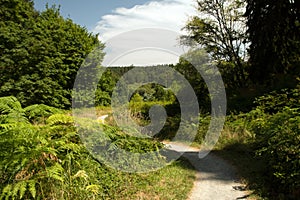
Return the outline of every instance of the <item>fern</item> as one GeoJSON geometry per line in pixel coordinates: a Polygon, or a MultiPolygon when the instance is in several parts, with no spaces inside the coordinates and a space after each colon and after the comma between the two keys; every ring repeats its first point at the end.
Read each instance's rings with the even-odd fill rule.
{"type": "Polygon", "coordinates": [[[4,129],[6,131],[16,127],[17,125],[17,123],[7,123],[3,124],[0,124],[0,129],[4,129]]]}
{"type": "Polygon", "coordinates": [[[59,181],[63,182],[64,181],[63,176],[64,169],[59,163],[55,163],[53,166],[46,168],[47,176],[47,177],[52,178],[59,181]]]}
{"type": "Polygon", "coordinates": [[[10,113],[14,111],[20,112],[24,112],[23,111],[22,107],[20,103],[17,99],[18,98],[11,96],[7,96],[9,97],[0,97],[0,110],[1,114],[6,114],[10,113]]]}
{"type": "Polygon", "coordinates": [[[73,125],[73,117],[62,114],[55,114],[50,116],[47,120],[47,125],[39,126],[35,126],[29,123],[25,116],[24,112],[26,112],[28,117],[33,121],[37,120],[38,116],[47,117],[50,113],[59,111],[46,106],[37,105],[28,107],[24,111],[14,97],[0,98],[0,109],[1,113],[0,122],[0,170],[2,174],[0,187],[1,199],[33,199],[37,197],[41,198],[48,197],[52,191],[57,191],[56,186],[60,183],[64,183],[67,166],[62,166],[68,159],[78,159],[81,154],[84,150],[78,141],[78,136],[73,125]],[[37,112],[43,109],[47,111],[39,116],[37,112]],[[38,196],[42,194],[43,190],[45,196],[38,196]],[[20,120],[20,115],[23,120],[20,120]]]}
{"type": "Polygon", "coordinates": [[[63,113],[63,111],[59,109],[42,104],[34,104],[36,105],[29,106],[25,108],[24,109],[25,114],[28,119],[32,122],[37,123],[45,123],[45,120],[49,117],[54,114],[63,113]]]}
{"type": "Polygon", "coordinates": [[[27,183],[26,181],[21,181],[19,182],[15,184],[14,184],[12,192],[12,196],[13,198],[18,197],[21,199],[22,199],[26,191],[27,183]]]}
{"type": "Polygon", "coordinates": [[[8,199],[11,195],[12,197],[12,192],[11,192],[13,188],[11,184],[6,185],[3,189],[2,194],[0,198],[1,199],[5,199],[3,198],[8,199]]]}
{"type": "Polygon", "coordinates": [[[89,177],[86,172],[87,171],[81,170],[80,170],[72,177],[77,178],[82,178],[86,180],[89,178],[89,177]]]}
{"type": "Polygon", "coordinates": [[[98,185],[90,185],[86,187],[86,190],[89,191],[93,192],[95,194],[99,194],[100,186],[98,185]]]}
{"type": "Polygon", "coordinates": [[[19,193],[20,195],[19,196],[21,200],[25,194],[25,193],[27,189],[26,186],[27,188],[27,182],[23,181],[22,181],[19,189],[19,193]]]}
{"type": "Polygon", "coordinates": [[[63,114],[55,114],[51,116],[46,120],[46,123],[51,126],[58,125],[73,125],[74,123],[73,117],[71,116],[70,116],[63,114]]]}
{"type": "MultiPolygon", "coordinates": [[[[23,110],[21,106],[14,97],[0,98],[0,170],[1,174],[0,181],[0,199],[69,199],[73,198],[78,199],[101,199],[115,196],[108,193],[115,191],[115,187],[114,183],[120,181],[120,174],[116,173],[110,177],[111,170],[108,169],[87,151],[86,147],[82,143],[77,132],[79,130],[86,134],[86,145],[94,145],[95,141],[105,147],[108,139],[112,141],[111,147],[120,148],[134,152],[140,152],[157,151],[157,144],[149,140],[141,139],[126,135],[118,128],[105,125],[100,125],[97,121],[87,120],[80,120],[80,125],[75,127],[73,117],[56,110],[43,105],[37,105],[28,107],[23,110]],[[104,134],[98,134],[99,126],[103,126],[104,134]],[[29,122],[40,123],[38,126],[29,122]],[[40,118],[45,121],[39,121],[40,118]],[[40,112],[44,112],[40,116],[40,112]]],[[[122,154],[117,154],[125,165],[129,164],[134,165],[140,161],[138,157],[131,160],[125,160],[122,154]]],[[[114,156],[113,151],[107,152],[114,156]]]]}
{"type": "Polygon", "coordinates": [[[0,120],[0,124],[9,124],[17,122],[28,122],[27,118],[25,116],[24,110],[23,110],[19,101],[14,97],[12,96],[8,96],[10,97],[0,97],[0,116],[1,114],[0,120]]]}
{"type": "Polygon", "coordinates": [[[35,180],[31,180],[29,181],[28,182],[28,189],[33,198],[36,198],[36,181],[35,180]]]}

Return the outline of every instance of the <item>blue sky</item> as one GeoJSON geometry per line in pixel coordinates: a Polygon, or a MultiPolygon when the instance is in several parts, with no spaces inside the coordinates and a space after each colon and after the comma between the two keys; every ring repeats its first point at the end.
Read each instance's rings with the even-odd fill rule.
{"type": "MultiPolygon", "coordinates": [[[[157,48],[165,47],[164,52],[169,51],[170,49],[174,50],[174,45],[178,48],[179,43],[178,38],[173,37],[175,35],[179,36],[184,33],[182,29],[189,17],[196,14],[194,6],[196,0],[84,0],[34,0],[36,10],[44,10],[47,3],[51,6],[53,4],[61,6],[61,13],[65,18],[70,18],[76,23],[85,27],[91,32],[99,34],[99,39],[107,45],[106,49],[107,57],[113,58],[120,56],[117,53],[135,50],[127,46],[142,48],[141,43],[135,39],[145,40],[144,44],[150,45],[149,40],[154,44],[163,43],[159,46],[153,45],[157,48]],[[152,37],[147,36],[143,37],[138,34],[145,34],[144,30],[139,32],[133,30],[144,29],[161,29],[172,31],[172,40],[164,41],[167,38],[153,35],[152,37]],[[110,40],[120,40],[116,37],[121,37],[124,33],[128,38],[123,39],[122,46],[110,40]],[[125,34],[131,31],[134,31],[131,36],[125,34]],[[133,44],[139,42],[139,44],[133,44]]],[[[149,54],[149,50],[145,52],[144,57],[147,61],[143,62],[135,63],[134,55],[115,64],[118,65],[129,65],[133,64],[140,65],[162,64],[169,63],[176,63],[178,58],[174,59],[174,55],[167,56],[161,52],[158,52],[149,54]],[[155,63],[149,63],[149,60],[155,60],[155,63]]],[[[144,59],[140,51],[136,56],[140,60],[144,59]]],[[[155,31],[153,33],[160,32],[155,31]]]]}
{"type": "Polygon", "coordinates": [[[90,30],[92,30],[99,20],[100,21],[102,16],[112,13],[113,10],[120,7],[130,8],[138,4],[142,5],[150,0],[34,0],[35,8],[38,10],[44,10],[47,3],[51,6],[52,5],[61,5],[61,14],[65,17],[71,18],[74,22],[86,27],[90,30]]]}

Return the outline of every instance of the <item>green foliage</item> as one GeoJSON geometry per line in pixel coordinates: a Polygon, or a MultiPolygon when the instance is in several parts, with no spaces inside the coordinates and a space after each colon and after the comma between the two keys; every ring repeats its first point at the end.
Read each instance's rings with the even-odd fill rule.
{"type": "Polygon", "coordinates": [[[300,108],[300,88],[296,88],[294,89],[283,89],[279,91],[274,91],[258,98],[257,99],[255,103],[257,104],[259,108],[265,112],[270,113],[276,113],[281,111],[287,106],[291,108],[300,108]]]}
{"type": "MultiPolygon", "coordinates": [[[[193,184],[187,184],[182,176],[190,178],[193,177],[193,171],[187,168],[183,169],[184,164],[181,162],[177,162],[166,168],[160,171],[142,175],[125,173],[109,168],[90,154],[82,143],[77,132],[78,128],[89,129],[85,131],[91,134],[95,124],[98,128],[100,123],[95,123],[88,120],[83,127],[75,127],[73,117],[64,113],[63,111],[43,105],[35,105],[23,109],[15,97],[2,97],[0,100],[1,121],[0,126],[0,199],[114,199],[135,198],[140,191],[144,191],[149,184],[153,184],[153,189],[147,189],[148,194],[158,196],[154,191],[161,192],[163,189],[169,191],[173,185],[171,180],[164,185],[169,176],[176,177],[181,180],[179,184],[184,184],[186,188],[191,188],[193,184]],[[158,188],[154,184],[163,179],[158,188]],[[12,126],[3,127],[6,123],[11,123],[12,126]],[[38,114],[39,109],[43,114],[38,114]],[[43,121],[39,121],[41,116],[43,121]],[[30,124],[31,120],[35,124],[30,124]],[[18,116],[21,116],[21,121],[18,116]]],[[[140,159],[138,156],[131,160],[126,160],[121,155],[117,155],[113,149],[115,147],[135,153],[155,152],[163,146],[161,143],[148,139],[136,138],[125,133],[117,128],[103,124],[105,134],[111,141],[111,148],[106,153],[117,158],[124,164],[129,164],[133,166],[140,164],[140,159]]],[[[183,199],[186,195],[189,189],[185,189],[183,194],[182,192],[171,194],[178,197],[182,196],[183,199]]],[[[150,159],[147,165],[155,167],[157,163],[150,159]]],[[[160,160],[164,160],[163,156],[159,155],[160,160]]],[[[95,134],[99,139],[99,133],[95,134]]]]}
{"type": "Polygon", "coordinates": [[[136,94],[135,94],[133,98],[132,98],[130,102],[129,107],[131,111],[134,116],[139,116],[142,120],[142,118],[146,120],[149,119],[149,111],[151,107],[156,105],[167,106],[171,104],[172,104],[172,102],[162,101],[153,101],[147,102],[143,101],[143,100],[140,95],[136,94]]]}
{"type": "Polygon", "coordinates": [[[11,96],[7,97],[1,97],[0,100],[0,120],[1,128],[7,129],[8,128],[16,125],[16,122],[22,122],[26,123],[28,121],[27,120],[23,112],[23,110],[20,103],[15,97],[11,96]]]}
{"type": "Polygon", "coordinates": [[[196,137],[195,138],[194,142],[199,143],[197,144],[201,144],[203,141],[207,133],[209,126],[209,125],[211,118],[210,116],[204,116],[202,117],[203,116],[199,117],[199,126],[196,137]]]}
{"type": "Polygon", "coordinates": [[[241,113],[237,115],[232,115],[228,116],[225,125],[224,130],[219,140],[218,149],[224,149],[221,151],[239,151],[238,154],[245,154],[258,162],[257,165],[261,165],[259,170],[254,168],[256,179],[250,178],[250,187],[254,187],[258,194],[272,198],[278,197],[278,199],[296,199],[300,188],[300,175],[299,170],[300,148],[300,123],[299,106],[294,102],[290,105],[298,107],[290,108],[285,106],[289,103],[279,95],[270,95],[259,98],[260,103],[258,107],[247,113],[241,113]],[[275,105],[274,102],[282,102],[275,105]]]}
{"type": "Polygon", "coordinates": [[[20,103],[16,98],[12,96],[7,96],[9,97],[1,97],[0,100],[0,104],[1,114],[7,114],[13,112],[21,112],[23,111],[22,107],[20,103]]]}
{"type": "Polygon", "coordinates": [[[51,126],[56,125],[73,125],[74,123],[73,117],[71,116],[70,116],[63,114],[56,114],[52,115],[46,120],[47,124],[51,126]]]}
{"type": "Polygon", "coordinates": [[[70,107],[71,91],[78,70],[85,58],[94,47],[99,46],[103,49],[103,45],[98,41],[97,36],[88,33],[86,29],[75,24],[69,19],[64,19],[60,14],[58,9],[54,7],[48,8],[44,11],[40,13],[34,10],[32,1],[22,0],[15,0],[11,1],[1,0],[0,37],[0,69],[1,73],[0,82],[0,96],[14,95],[25,106],[36,104],[43,104],[63,108],[70,107]]]}
{"type": "MultiPolygon", "coordinates": [[[[25,116],[24,110],[20,108],[20,104],[14,97],[5,97],[0,99],[0,102],[7,101],[9,105],[18,105],[10,108],[14,108],[7,112],[1,114],[7,118],[6,122],[1,122],[1,126],[8,121],[16,125],[4,129],[0,129],[0,149],[1,153],[0,156],[1,160],[0,165],[1,178],[0,187],[2,191],[1,198],[25,199],[34,198],[37,196],[43,196],[46,191],[54,190],[55,184],[64,181],[63,175],[65,171],[64,164],[66,159],[72,154],[82,151],[75,134],[75,129],[71,127],[55,127],[51,125],[42,127],[30,124],[29,121],[18,121],[16,117],[10,113],[18,113],[22,116],[25,116]],[[52,184],[49,185],[42,185],[48,182],[52,184]],[[67,134],[63,133],[65,132],[70,132],[67,134]]],[[[34,109],[39,109],[37,105],[34,109]]],[[[42,104],[41,109],[45,108],[42,104]]]]}
{"type": "Polygon", "coordinates": [[[138,93],[137,93],[133,95],[131,99],[131,102],[134,103],[143,102],[143,100],[142,96],[138,93]]]}
{"type": "Polygon", "coordinates": [[[125,134],[120,130],[114,127],[109,126],[105,125],[104,127],[106,133],[109,137],[112,144],[119,148],[123,149],[130,152],[137,153],[144,153],[154,151],[156,151],[163,147],[163,144],[148,138],[147,139],[139,138],[125,134]]]}
{"type": "Polygon", "coordinates": [[[104,73],[103,73],[101,78],[97,86],[97,90],[95,96],[95,105],[98,106],[109,106],[111,103],[111,98],[113,90],[116,84],[117,79],[109,68],[108,67],[104,73]]]}
{"type": "MultiPolygon", "coordinates": [[[[202,72],[204,71],[205,67],[205,65],[209,63],[209,57],[207,53],[202,49],[198,50],[196,50],[190,51],[180,57],[179,62],[174,67],[175,70],[181,73],[190,84],[194,90],[197,97],[200,108],[202,111],[207,112],[210,110],[210,99],[208,89],[206,84],[203,78],[199,72],[198,69],[202,72]],[[196,66],[193,65],[195,64],[196,66]]],[[[184,91],[184,88],[180,88],[179,91],[184,91]]],[[[176,83],[180,85],[182,83],[176,83]]]]}
{"type": "Polygon", "coordinates": [[[152,170],[156,169],[160,166],[166,165],[167,163],[165,157],[161,155],[158,151],[162,148],[162,144],[159,142],[149,138],[141,137],[142,133],[136,130],[131,127],[122,127],[122,129],[102,124],[102,130],[99,126],[99,122],[91,120],[78,119],[80,121],[76,121],[79,131],[84,144],[93,154],[100,162],[104,163],[109,166],[126,171],[142,171],[147,169],[152,170]]]}
{"type": "Polygon", "coordinates": [[[263,1],[259,0],[247,0],[247,11],[246,13],[249,38],[251,43],[249,51],[250,55],[251,71],[251,77],[255,82],[276,84],[278,80],[278,75],[282,74],[299,75],[299,56],[300,52],[299,33],[300,26],[299,21],[299,1],[281,0],[276,1],[268,0],[263,1]]]}
{"type": "Polygon", "coordinates": [[[273,189],[277,190],[277,193],[282,193],[286,195],[292,194],[300,189],[300,175],[299,171],[300,165],[299,161],[300,159],[300,126],[299,128],[300,120],[299,109],[286,108],[272,116],[268,116],[254,123],[254,132],[256,135],[256,139],[257,155],[261,157],[267,161],[268,167],[267,173],[269,176],[270,181],[272,181],[273,189]]]}
{"type": "Polygon", "coordinates": [[[34,104],[36,105],[29,106],[24,109],[25,115],[30,121],[32,123],[45,123],[45,119],[49,117],[54,114],[58,113],[62,113],[63,112],[59,109],[42,104],[34,104]]]}
{"type": "Polygon", "coordinates": [[[226,61],[233,64],[234,67],[227,65],[228,70],[233,72],[236,79],[236,85],[240,87],[246,85],[246,77],[245,68],[242,62],[246,61],[247,54],[246,47],[246,25],[245,18],[243,15],[243,9],[245,6],[245,1],[216,0],[197,0],[197,10],[199,15],[192,17],[186,24],[185,28],[188,32],[188,35],[182,37],[182,41],[184,44],[193,45],[194,43],[199,44],[203,47],[218,61],[226,61]]]}
{"type": "MultiPolygon", "coordinates": [[[[151,84],[147,84],[142,86],[136,90],[132,96],[131,101],[137,101],[135,102],[144,101],[148,102],[155,101],[174,101],[175,99],[175,97],[171,90],[168,89],[163,87],[163,86],[153,83],[151,84]],[[137,98],[138,99],[133,99],[133,98],[137,98]],[[137,96],[134,95],[139,95],[137,96]]],[[[172,79],[172,77],[170,77],[168,78],[172,79]]],[[[144,72],[147,73],[147,71],[144,72]]]]}
{"type": "MultiPolygon", "coordinates": [[[[95,95],[95,106],[109,106],[111,103],[111,99],[112,93],[117,83],[123,75],[124,75],[134,67],[110,67],[105,69],[98,83],[97,88],[95,95]]],[[[158,84],[153,83],[147,84],[140,87],[137,90],[133,91],[133,96],[138,93],[142,97],[143,101],[148,101],[146,102],[155,101],[175,101],[174,93],[178,91],[173,91],[158,84]]],[[[168,67],[173,68],[173,65],[166,65],[161,66],[157,66],[145,67],[136,67],[135,70],[136,76],[132,76],[128,77],[130,82],[137,82],[137,83],[141,80],[152,80],[152,78],[158,78],[156,77],[151,77],[154,75],[152,73],[148,73],[149,71],[156,70],[156,68],[164,67],[168,67]]],[[[163,75],[166,77],[162,76],[160,82],[170,84],[169,80],[173,81],[175,76],[172,72],[163,75]]],[[[123,85],[119,81],[120,87],[116,92],[121,95],[127,90],[131,91],[135,85],[128,86],[123,85]],[[119,90],[123,88],[124,91],[119,90]]],[[[180,89],[180,84],[174,81],[172,85],[177,85],[180,89]]]]}
{"type": "Polygon", "coordinates": [[[149,112],[150,108],[156,105],[158,105],[163,106],[166,111],[167,116],[165,124],[161,131],[158,133],[156,133],[154,137],[159,139],[162,140],[172,139],[175,135],[179,127],[180,121],[180,109],[179,105],[177,101],[173,102],[163,101],[155,101],[149,102],[141,101],[140,95],[136,94],[135,95],[131,100],[129,106],[133,119],[140,125],[143,126],[147,125],[150,123],[150,119],[149,112]]]}

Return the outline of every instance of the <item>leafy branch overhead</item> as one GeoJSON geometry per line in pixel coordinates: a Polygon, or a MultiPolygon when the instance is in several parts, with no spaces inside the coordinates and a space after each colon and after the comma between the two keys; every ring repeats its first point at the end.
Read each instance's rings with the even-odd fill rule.
{"type": "Polygon", "coordinates": [[[248,45],[246,33],[246,18],[242,15],[244,14],[246,5],[244,1],[224,0],[197,0],[197,7],[198,15],[191,17],[184,28],[189,33],[181,37],[182,44],[194,46],[199,45],[207,50],[216,60],[230,62],[234,64],[235,69],[234,71],[238,78],[238,84],[241,86],[246,82],[246,74],[243,63],[247,61],[247,47],[248,45]]]}

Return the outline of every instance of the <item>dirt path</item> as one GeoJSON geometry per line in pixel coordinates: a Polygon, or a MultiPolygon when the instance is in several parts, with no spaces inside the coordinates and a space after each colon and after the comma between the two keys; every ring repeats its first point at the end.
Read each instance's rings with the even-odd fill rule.
{"type": "Polygon", "coordinates": [[[194,186],[189,196],[189,200],[226,200],[247,199],[247,194],[244,190],[244,186],[240,183],[238,181],[234,168],[222,159],[216,156],[211,153],[203,159],[199,159],[198,154],[199,150],[182,144],[168,143],[169,149],[179,152],[186,152],[182,155],[187,158],[195,168],[197,170],[196,179],[194,183],[194,186]]]}

